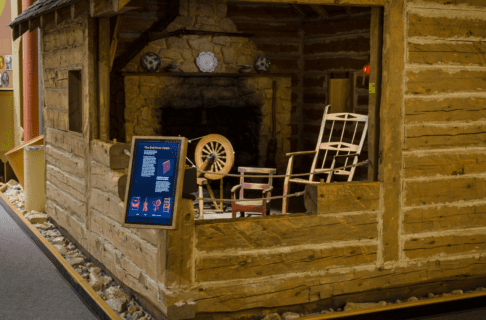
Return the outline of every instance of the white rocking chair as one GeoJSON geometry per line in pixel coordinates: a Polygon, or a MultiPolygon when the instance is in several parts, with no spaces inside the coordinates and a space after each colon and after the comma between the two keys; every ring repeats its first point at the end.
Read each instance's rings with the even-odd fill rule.
{"type": "MultiPolygon", "coordinates": [[[[340,170],[328,171],[337,167],[345,166],[357,163],[366,137],[368,125],[368,116],[351,113],[343,113],[327,114],[331,106],[329,105],[325,107],[316,149],[312,151],[305,151],[288,153],[285,155],[290,156],[286,175],[292,174],[294,157],[295,155],[310,154],[315,154],[310,171],[309,179],[304,179],[285,177],[284,183],[283,196],[288,195],[290,188],[290,183],[295,183],[313,185],[318,185],[321,183],[314,180],[315,174],[327,174],[326,183],[329,183],[334,175],[341,176],[348,176],[347,181],[352,181],[356,167],[345,168],[340,170]],[[332,122],[327,141],[323,141],[327,122],[332,122]],[[320,168],[316,168],[320,154],[324,153],[320,168]],[[365,124],[361,132],[359,130],[359,123],[365,124]],[[337,160],[344,160],[342,165],[336,165],[337,160]],[[348,164],[350,158],[354,160],[348,164]],[[346,154],[338,154],[341,152],[346,152],[346,154]],[[349,133],[345,137],[345,131],[349,133]],[[332,156],[332,163],[330,160],[332,156]]],[[[288,206],[288,198],[283,197],[282,214],[287,214],[288,206]]]]}

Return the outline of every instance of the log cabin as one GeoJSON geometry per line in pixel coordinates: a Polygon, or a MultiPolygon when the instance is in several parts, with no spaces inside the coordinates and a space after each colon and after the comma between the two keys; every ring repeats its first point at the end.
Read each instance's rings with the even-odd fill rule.
{"type": "MultiPolygon", "coordinates": [[[[265,0],[179,0],[39,0],[10,23],[14,39],[38,27],[41,33],[42,89],[46,167],[46,211],[54,222],[115,278],[161,319],[260,319],[262,315],[283,311],[312,312],[326,307],[341,308],[346,301],[360,302],[398,299],[473,287],[486,279],[485,268],[486,240],[485,111],[486,84],[485,75],[486,2],[479,0],[265,0]],[[317,212],[248,218],[196,220],[191,200],[182,199],[177,231],[121,227],[128,158],[124,153],[134,135],[182,135],[189,139],[214,132],[228,136],[237,154],[235,166],[263,166],[270,137],[272,82],[277,81],[277,173],[284,173],[288,151],[314,150],[323,110],[330,100],[331,79],[350,79],[345,110],[369,116],[369,128],[364,156],[370,163],[353,182],[321,183],[317,188],[317,212]],[[241,76],[238,66],[251,64],[261,54],[272,61],[270,73],[241,76]],[[212,76],[201,73],[194,62],[200,52],[212,51],[219,62],[212,76]],[[161,69],[146,73],[139,60],[149,51],[161,57],[161,69]],[[166,73],[168,64],[177,64],[181,71],[177,75],[166,73]],[[204,31],[206,34],[183,34],[183,29],[204,31]],[[360,71],[369,64],[369,77],[360,71]]],[[[312,159],[304,159],[297,163],[298,172],[306,172],[312,159]]]]}

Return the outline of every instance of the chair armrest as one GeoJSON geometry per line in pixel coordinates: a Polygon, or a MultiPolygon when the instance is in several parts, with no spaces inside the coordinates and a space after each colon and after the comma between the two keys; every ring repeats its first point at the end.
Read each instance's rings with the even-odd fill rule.
{"type": "Polygon", "coordinates": [[[232,194],[233,193],[238,189],[242,187],[242,184],[241,184],[234,186],[231,190],[232,194]]]}
{"type": "Polygon", "coordinates": [[[341,158],[350,157],[359,156],[359,154],[350,154],[346,155],[339,155],[333,157],[335,158],[341,158]]]}
{"type": "Polygon", "coordinates": [[[305,154],[309,154],[316,153],[316,150],[312,150],[314,151],[305,151],[297,152],[287,153],[286,156],[299,155],[305,154]]]}
{"type": "Polygon", "coordinates": [[[269,186],[269,187],[263,190],[262,193],[264,193],[269,192],[273,190],[273,186],[269,186]]]}

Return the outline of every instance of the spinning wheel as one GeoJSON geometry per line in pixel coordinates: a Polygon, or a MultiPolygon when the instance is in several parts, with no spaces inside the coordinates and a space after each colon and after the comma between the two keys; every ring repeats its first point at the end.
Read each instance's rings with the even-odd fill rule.
{"type": "MultiPolygon", "coordinates": [[[[229,173],[234,163],[234,151],[230,141],[221,135],[215,134],[211,134],[202,138],[196,146],[195,155],[195,159],[196,165],[199,170],[221,173],[229,173]]],[[[207,174],[198,173],[197,181],[199,192],[199,197],[203,198],[202,186],[206,185],[215,207],[215,212],[224,212],[223,205],[222,200],[219,207],[216,201],[210,185],[207,180],[208,179],[221,181],[220,186],[220,198],[223,199],[223,175],[207,173],[207,174]]],[[[203,218],[203,200],[199,200],[199,210],[200,218],[203,218]]]]}
{"type": "MultiPolygon", "coordinates": [[[[196,147],[195,156],[196,165],[200,171],[201,170],[221,173],[229,173],[234,163],[234,153],[233,148],[229,140],[224,137],[224,136],[216,134],[210,134],[200,140],[196,147]],[[214,158],[214,163],[206,170],[203,169],[204,163],[211,154],[214,158]]],[[[221,175],[207,173],[204,177],[213,180],[218,180],[223,178],[225,176],[221,175]]]]}

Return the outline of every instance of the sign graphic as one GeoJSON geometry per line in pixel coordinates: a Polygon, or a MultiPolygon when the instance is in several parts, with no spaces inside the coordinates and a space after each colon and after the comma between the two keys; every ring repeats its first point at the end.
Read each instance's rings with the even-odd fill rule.
{"type": "Polygon", "coordinates": [[[174,221],[178,199],[181,194],[185,162],[187,139],[179,137],[133,137],[127,196],[127,200],[125,213],[124,226],[129,227],[148,227],[174,229],[174,221]]]}
{"type": "Polygon", "coordinates": [[[374,88],[375,83],[369,83],[369,93],[375,93],[375,86],[374,88]]]}

